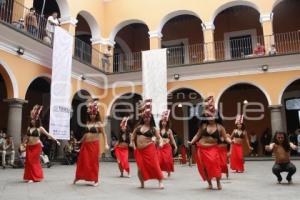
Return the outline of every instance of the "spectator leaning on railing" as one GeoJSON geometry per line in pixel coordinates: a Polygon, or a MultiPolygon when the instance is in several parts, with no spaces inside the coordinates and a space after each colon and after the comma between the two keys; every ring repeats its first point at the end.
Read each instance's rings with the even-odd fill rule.
{"type": "Polygon", "coordinates": [[[37,22],[37,18],[35,14],[35,8],[30,8],[30,12],[26,14],[25,19],[25,25],[26,29],[31,35],[35,36],[37,35],[38,27],[37,22]]]}
{"type": "Polygon", "coordinates": [[[49,42],[52,43],[55,27],[55,26],[59,26],[59,21],[57,17],[58,17],[58,13],[57,12],[53,12],[52,15],[51,15],[48,17],[45,31],[46,31],[46,37],[43,39],[46,40],[46,38],[51,41],[49,42]]]}
{"type": "Polygon", "coordinates": [[[102,59],[102,66],[104,71],[108,71],[109,70],[110,62],[110,57],[112,57],[113,53],[112,55],[112,50],[111,46],[107,46],[107,49],[104,51],[102,59]],[[107,64],[107,68],[106,66],[107,64]]]}
{"type": "Polygon", "coordinates": [[[257,43],[257,45],[255,49],[254,50],[254,55],[258,56],[262,56],[265,55],[265,47],[259,43],[257,43]]]}

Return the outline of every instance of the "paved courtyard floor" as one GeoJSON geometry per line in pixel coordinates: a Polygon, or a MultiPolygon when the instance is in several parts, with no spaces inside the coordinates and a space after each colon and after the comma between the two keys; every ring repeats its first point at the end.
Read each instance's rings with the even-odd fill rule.
{"type": "MultiPolygon", "coordinates": [[[[253,199],[259,200],[266,199],[270,199],[274,200],[281,199],[298,200],[300,188],[300,176],[297,172],[293,178],[294,184],[290,185],[286,184],[277,184],[276,179],[271,172],[273,162],[269,161],[248,161],[246,164],[246,172],[242,174],[231,173],[229,179],[222,180],[224,190],[220,191],[215,190],[211,191],[206,190],[207,184],[200,179],[196,166],[188,167],[190,166],[175,165],[176,172],[168,179],[164,181],[165,189],[161,190],[157,189],[158,184],[157,181],[146,181],[146,189],[140,189],[138,179],[136,175],[136,164],[131,162],[132,178],[120,178],[116,163],[110,162],[102,162],[100,165],[100,182],[99,186],[95,187],[79,182],[77,186],[71,184],[74,177],[75,170],[75,166],[55,165],[49,169],[44,168],[44,174],[45,178],[43,182],[30,184],[22,182],[23,169],[12,169],[8,168],[4,170],[0,169],[0,200],[47,200],[94,200],[115,199],[142,200],[146,199],[157,200],[161,199],[184,200],[215,200],[224,200],[228,199],[233,200],[244,199],[242,200],[253,199]]],[[[300,169],[300,161],[293,161],[297,168],[300,169]]]]}

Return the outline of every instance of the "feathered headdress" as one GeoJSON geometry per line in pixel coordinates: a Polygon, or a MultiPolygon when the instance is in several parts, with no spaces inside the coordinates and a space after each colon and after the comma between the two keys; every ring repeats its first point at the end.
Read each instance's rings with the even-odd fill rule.
{"type": "Polygon", "coordinates": [[[42,105],[38,105],[38,104],[34,106],[31,111],[30,114],[31,119],[36,120],[38,120],[40,116],[41,110],[42,112],[43,107],[42,105]]]}
{"type": "Polygon", "coordinates": [[[217,110],[216,110],[215,106],[214,97],[212,96],[207,97],[204,101],[204,113],[206,117],[215,117],[216,115],[217,110]]]}
{"type": "Polygon", "coordinates": [[[152,99],[147,99],[143,102],[141,102],[141,104],[139,108],[139,115],[141,116],[150,117],[152,114],[152,99]]]}
{"type": "Polygon", "coordinates": [[[123,117],[122,122],[121,120],[120,127],[123,128],[127,128],[127,124],[129,119],[129,117],[123,117]]]}
{"type": "Polygon", "coordinates": [[[99,113],[98,109],[98,105],[97,101],[95,101],[88,104],[87,114],[88,113],[90,115],[97,115],[98,111],[99,113]]]}
{"type": "Polygon", "coordinates": [[[239,124],[237,123],[243,124],[244,120],[244,116],[242,115],[237,115],[236,118],[235,124],[239,124]]]}
{"type": "Polygon", "coordinates": [[[169,119],[170,111],[169,109],[165,111],[162,113],[161,119],[162,121],[166,121],[166,123],[169,119]]]}

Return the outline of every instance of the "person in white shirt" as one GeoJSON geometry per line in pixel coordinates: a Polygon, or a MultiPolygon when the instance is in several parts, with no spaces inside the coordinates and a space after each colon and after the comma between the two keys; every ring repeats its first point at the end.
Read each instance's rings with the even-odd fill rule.
{"type": "Polygon", "coordinates": [[[107,46],[107,48],[103,54],[102,60],[102,64],[103,70],[107,72],[109,70],[110,64],[110,57],[112,57],[112,50],[111,46],[107,46]]]}
{"type": "MultiPolygon", "coordinates": [[[[9,137],[6,137],[5,141],[2,146],[2,166],[4,170],[6,167],[6,155],[10,155],[10,160],[9,164],[13,167],[15,167],[14,163],[15,157],[14,145],[13,140],[11,136],[7,136],[9,137]]],[[[4,132],[5,136],[7,135],[4,132]]]]}
{"type": "Polygon", "coordinates": [[[57,17],[58,17],[58,13],[56,12],[53,13],[48,17],[46,27],[46,37],[48,37],[52,43],[55,27],[55,26],[59,26],[59,21],[57,17]]]}

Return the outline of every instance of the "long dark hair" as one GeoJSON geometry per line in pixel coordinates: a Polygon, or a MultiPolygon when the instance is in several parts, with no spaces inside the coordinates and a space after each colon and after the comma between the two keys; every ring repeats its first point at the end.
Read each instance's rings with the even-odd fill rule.
{"type": "MultiPolygon", "coordinates": [[[[152,128],[154,128],[156,126],[155,123],[153,115],[151,113],[150,126],[152,128]]],[[[137,127],[145,124],[143,116],[141,116],[139,121],[137,125],[137,127]]]]}
{"type": "MultiPolygon", "coordinates": [[[[203,113],[200,117],[199,127],[201,127],[205,124],[206,125],[210,124],[209,123],[208,117],[204,114],[203,113]]],[[[219,113],[218,112],[214,119],[215,123],[221,125],[223,125],[223,121],[219,113]]]]}
{"type": "Polygon", "coordinates": [[[287,134],[285,132],[277,131],[276,131],[274,136],[273,138],[273,142],[278,145],[280,145],[282,145],[285,150],[285,151],[289,152],[291,150],[290,145],[290,144],[287,134]],[[284,140],[283,140],[282,144],[280,144],[278,140],[277,139],[277,135],[278,135],[281,134],[284,136],[284,140]]]}
{"type": "MultiPolygon", "coordinates": [[[[170,124],[168,120],[166,123],[166,128],[165,126],[166,132],[168,132],[170,128],[170,124]]],[[[160,132],[162,130],[163,126],[162,124],[163,120],[160,120],[159,122],[159,126],[160,132]]]]}

